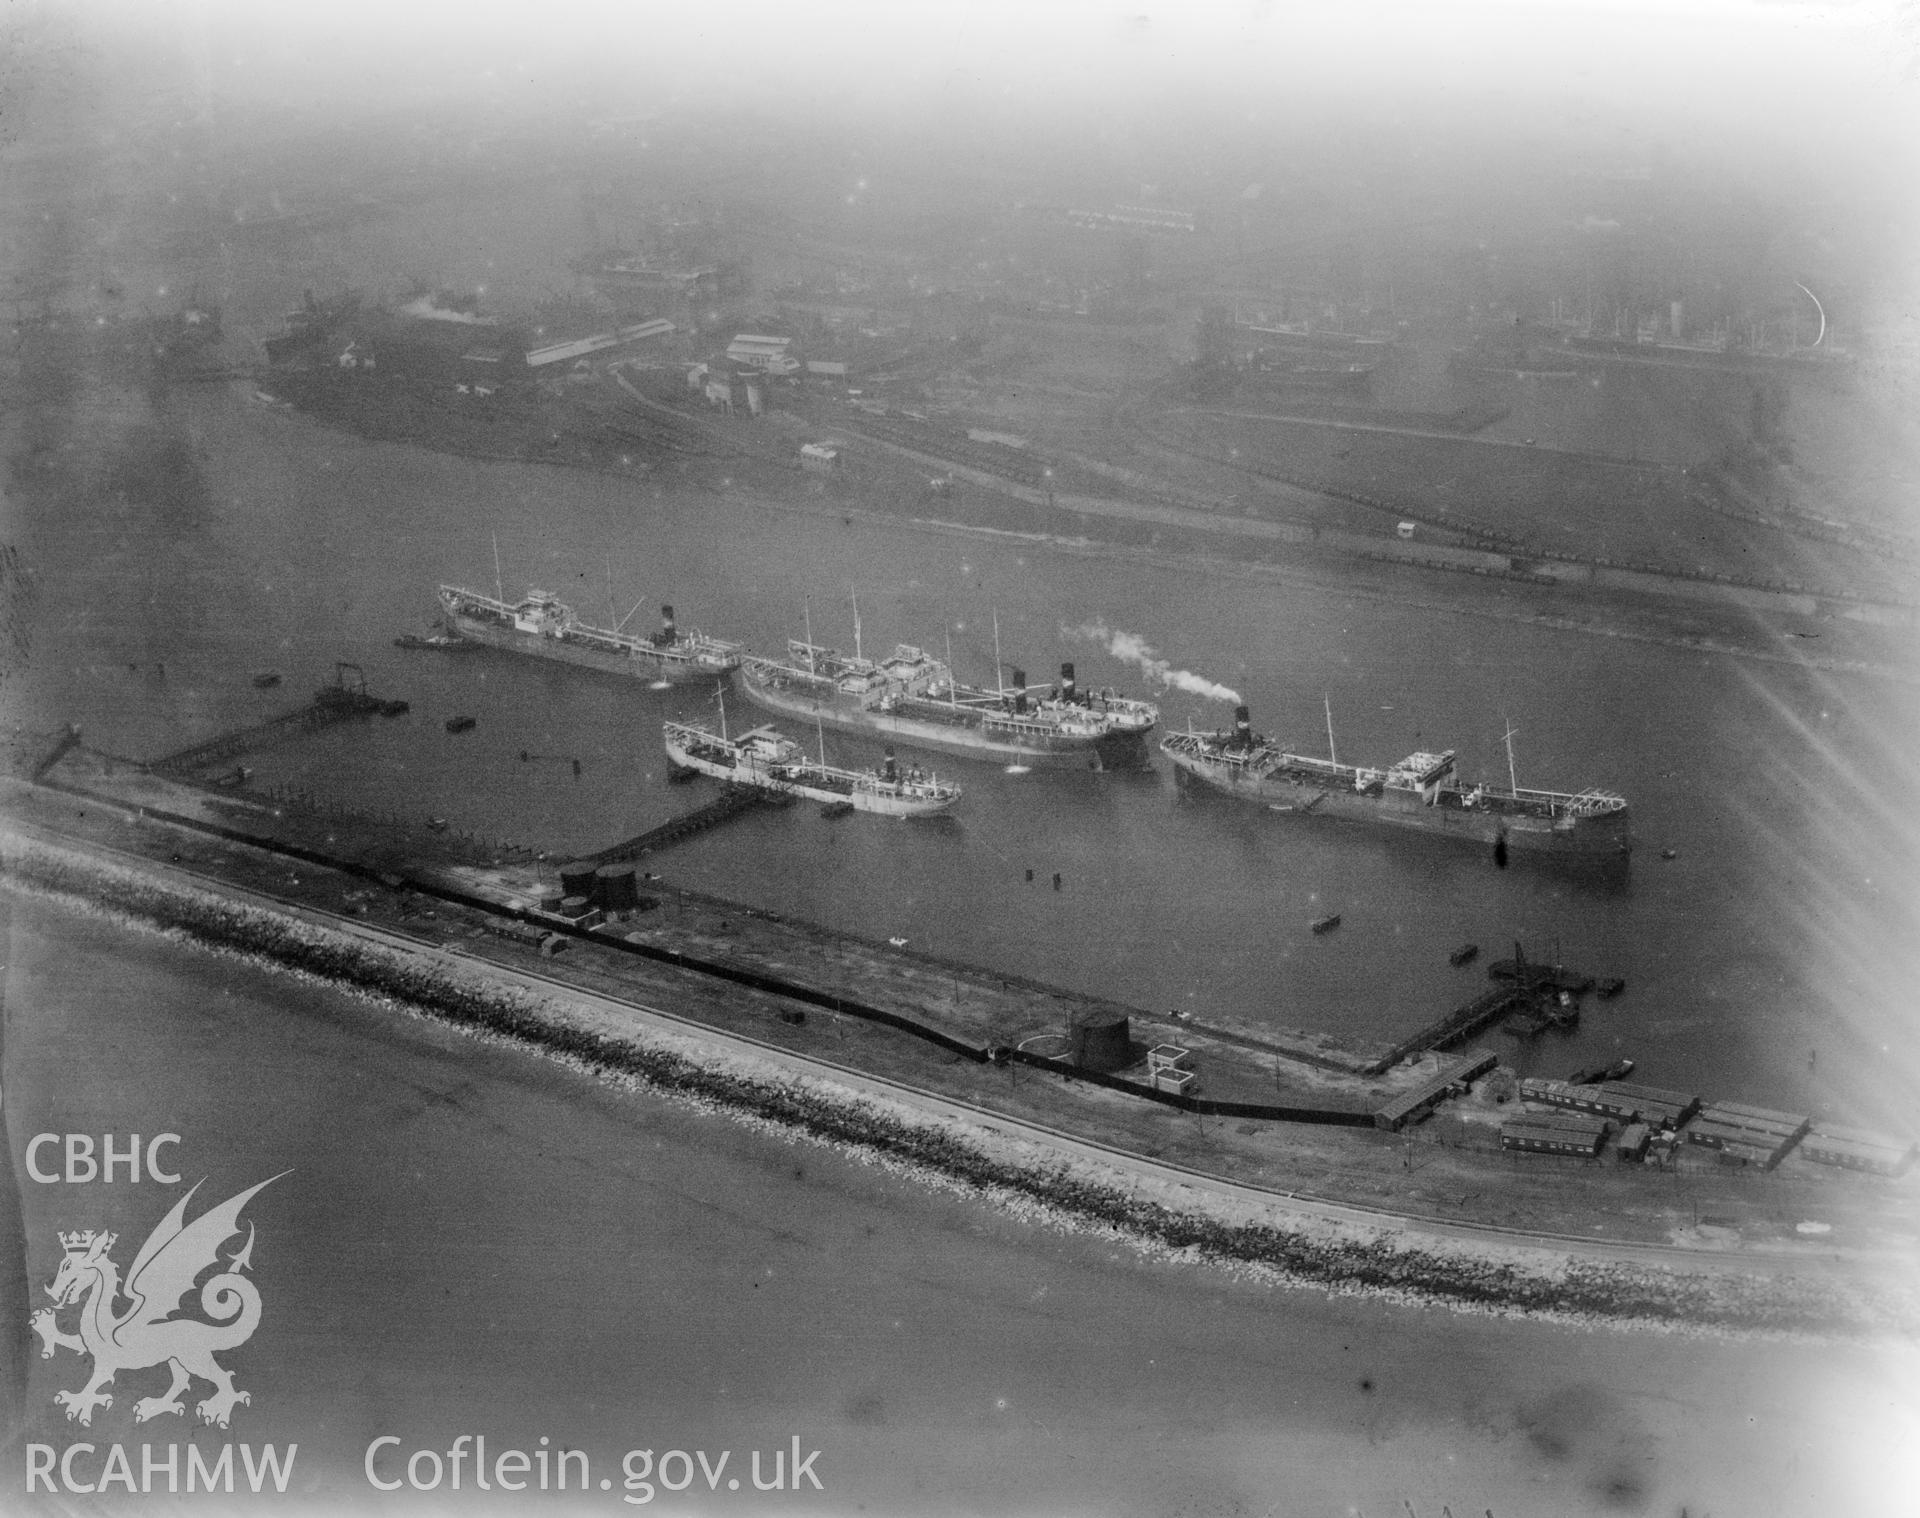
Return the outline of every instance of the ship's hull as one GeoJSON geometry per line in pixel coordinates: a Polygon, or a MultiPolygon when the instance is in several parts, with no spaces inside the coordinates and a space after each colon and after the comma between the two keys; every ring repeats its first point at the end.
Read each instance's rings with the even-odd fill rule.
{"type": "Polygon", "coordinates": [[[1508,850],[1598,858],[1625,858],[1632,847],[1626,809],[1595,814],[1547,816],[1531,810],[1509,811],[1483,805],[1464,807],[1458,792],[1445,792],[1431,805],[1417,792],[1390,790],[1371,795],[1343,785],[1319,785],[1282,776],[1251,774],[1244,767],[1212,763],[1202,756],[1167,750],[1178,774],[1278,812],[1414,830],[1492,847],[1504,842],[1508,850]]]}
{"type": "Polygon", "coordinates": [[[803,683],[783,684],[777,678],[744,663],[739,670],[739,686],[747,698],[762,708],[812,724],[976,759],[1101,769],[1129,769],[1147,766],[1146,730],[1092,735],[1057,731],[1013,713],[988,713],[968,708],[946,709],[931,701],[917,701],[907,710],[866,707],[853,697],[819,694],[803,683]]]}
{"type": "Polygon", "coordinates": [[[726,672],[727,665],[693,656],[669,646],[659,648],[607,649],[568,639],[512,629],[456,611],[448,611],[448,621],[460,637],[490,647],[635,678],[683,683],[717,679],[726,672]]]}
{"type": "Polygon", "coordinates": [[[702,752],[700,747],[677,740],[669,733],[665,746],[670,757],[678,764],[729,783],[747,785],[833,804],[850,804],[856,811],[899,818],[934,816],[949,810],[957,796],[931,797],[902,794],[881,782],[871,787],[848,782],[843,771],[837,783],[830,783],[827,772],[816,773],[809,767],[784,767],[776,774],[747,763],[730,763],[702,752]]]}

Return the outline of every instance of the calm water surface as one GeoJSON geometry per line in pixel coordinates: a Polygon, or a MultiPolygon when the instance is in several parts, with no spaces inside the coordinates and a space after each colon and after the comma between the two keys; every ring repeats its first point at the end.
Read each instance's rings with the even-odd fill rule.
{"type": "MultiPolygon", "coordinates": [[[[49,723],[77,719],[101,745],[143,755],[281,709],[352,659],[377,688],[413,702],[407,719],[352,727],[261,757],[258,778],[558,851],[604,846],[692,805],[701,789],[665,786],[660,720],[719,714],[707,690],[670,690],[489,653],[453,656],[396,650],[390,640],[435,616],[437,582],[492,585],[496,537],[506,591],[553,588],[595,619],[672,600],[683,623],[777,649],[810,612],[816,638],[851,645],[855,593],[869,651],[907,640],[953,656],[964,678],[991,680],[996,612],[1005,660],[1041,680],[1072,658],[1083,682],[1139,690],[1142,677],[1074,630],[1096,622],[1144,635],[1166,659],[1240,691],[1263,729],[1311,752],[1324,747],[1324,696],[1342,757],[1382,763],[1418,747],[1458,749],[1467,776],[1504,774],[1503,724],[1512,720],[1522,783],[1617,789],[1633,801],[1638,851],[1624,875],[1522,863],[1503,872],[1480,850],[1282,817],[1177,788],[1164,760],[1146,775],[1005,771],[935,755],[968,791],[955,817],[933,825],[823,820],[809,807],[747,818],[660,857],[668,878],[817,920],[1165,1010],[1231,1004],[1288,1024],[1390,1038],[1473,995],[1480,971],[1449,968],[1448,950],[1475,940],[1489,957],[1514,941],[1630,985],[1617,1003],[1593,1003],[1577,1036],[1502,1048],[1520,1069],[1550,1074],[1624,1052],[1651,1082],[1897,1122],[1919,1088],[1910,989],[1916,980],[1914,687],[1392,605],[1324,589],[1268,585],[767,509],[640,481],[467,461],[357,441],[210,390],[174,398],[208,487],[202,497],[75,515],[40,528],[46,616],[25,704],[49,723]],[[1340,932],[1316,939],[1307,924],[1330,910],[1344,916],[1340,932]],[[286,675],[281,691],[255,690],[247,675],[270,668],[286,675]],[[445,734],[452,713],[480,719],[470,735],[445,734]]],[[[1226,723],[1226,705],[1170,691],[1161,698],[1168,725],[1226,723]]],[[[869,764],[878,746],[829,735],[830,758],[869,764]]],[[[762,720],[736,698],[729,721],[762,720]]]]}

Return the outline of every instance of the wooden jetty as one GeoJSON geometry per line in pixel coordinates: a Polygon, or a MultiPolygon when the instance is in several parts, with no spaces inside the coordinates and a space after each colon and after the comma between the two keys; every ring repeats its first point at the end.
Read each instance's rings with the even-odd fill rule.
{"type": "Polygon", "coordinates": [[[1429,1050],[1441,1049],[1473,1036],[1507,1014],[1527,1006],[1532,998],[1532,989],[1515,985],[1503,985],[1494,988],[1422,1028],[1395,1046],[1369,1069],[1369,1073],[1379,1073],[1406,1059],[1429,1050]]]}
{"type": "Polygon", "coordinates": [[[633,860],[678,842],[756,808],[791,804],[792,796],[756,787],[729,784],[720,796],[702,806],[647,831],[590,855],[579,856],[578,863],[608,864],[633,860]]]}
{"type": "Polygon", "coordinates": [[[357,665],[337,665],[335,683],[321,688],[307,705],[265,721],[186,747],[147,764],[148,772],[169,778],[188,779],[250,752],[345,721],[376,715],[397,715],[406,705],[370,695],[357,665]],[[350,683],[346,674],[351,669],[358,678],[350,683]]]}

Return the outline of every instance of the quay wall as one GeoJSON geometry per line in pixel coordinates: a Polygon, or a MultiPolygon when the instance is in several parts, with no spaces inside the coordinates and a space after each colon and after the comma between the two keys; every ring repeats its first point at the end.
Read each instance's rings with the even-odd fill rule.
{"type": "MultiPolygon", "coordinates": [[[[688,953],[657,943],[638,942],[541,913],[531,913],[461,888],[431,872],[382,870],[279,839],[266,838],[149,806],[140,806],[136,813],[232,843],[384,884],[395,873],[409,889],[452,905],[531,924],[546,933],[645,959],[884,1026],[981,1065],[993,1061],[1021,1063],[1149,1101],[1206,1116],[1371,1128],[1373,1107],[1295,1105],[1233,1101],[1163,1091],[1138,1082],[1015,1049],[984,1046],[957,1037],[920,1019],[743,966],[688,953]]],[[[78,796],[90,796],[85,789],[45,780],[47,788],[78,796]]]]}
{"type": "Polygon", "coordinates": [[[474,973],[441,968],[412,953],[67,848],[0,831],[0,881],[85,907],[102,908],[210,948],[244,954],[589,1068],[775,1125],[815,1141],[851,1146],[908,1169],[962,1185],[1000,1203],[1036,1205],[1065,1224],[1101,1228],[1193,1260],[1264,1268],[1285,1284],[1396,1296],[1460,1309],[1715,1330],[1845,1334],[1920,1327],[1920,1310],[1903,1298],[1832,1278],[1743,1272],[1738,1265],[1682,1271],[1567,1252],[1547,1242],[1475,1247],[1435,1238],[1418,1241],[1375,1225],[1342,1230],[1287,1211],[1278,1193],[1260,1211],[1195,1186],[1152,1187],[1115,1152],[1116,1165],[1071,1159],[1045,1147],[1045,1130],[1029,1130],[1037,1146],[979,1126],[948,1121],[835,1084],[825,1066],[821,1078],[804,1078],[685,1040],[634,1029],[611,1034],[559,1000],[535,996],[474,973]]]}

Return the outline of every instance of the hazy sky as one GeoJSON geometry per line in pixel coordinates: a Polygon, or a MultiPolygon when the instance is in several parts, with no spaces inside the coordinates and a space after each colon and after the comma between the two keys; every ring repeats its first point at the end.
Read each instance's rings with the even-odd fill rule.
{"type": "Polygon", "coordinates": [[[285,115],[306,130],[369,115],[464,107],[557,122],[662,111],[750,134],[789,118],[797,141],[810,125],[849,127],[877,142],[983,149],[1017,161],[1029,132],[1036,162],[1059,144],[1192,145],[1181,157],[1229,176],[1262,159],[1311,168],[1337,146],[1374,136],[1452,193],[1478,169],[1497,178],[1519,154],[1568,150],[1565,167],[1644,163],[1652,150],[1672,151],[1710,194],[1724,186],[1786,207],[1804,235],[1875,247],[1896,277],[1920,234],[1920,5],[1911,0],[1816,4],[1751,0],[968,0],[732,0],[710,5],[631,0],[39,0],[41,14],[88,16],[103,47],[172,64],[231,127],[250,114],[285,115]]]}
{"type": "Polygon", "coordinates": [[[1517,90],[1550,98],[1560,90],[1588,91],[1624,109],[1663,103],[1743,116],[1755,126],[1867,109],[1911,113],[1920,78],[1920,15],[1904,0],[1858,0],[1851,4],[1760,3],[1756,0],[1162,0],[737,0],[710,6],[643,0],[272,0],[73,0],[133,26],[140,17],[178,35],[204,35],[215,52],[344,84],[377,74],[448,86],[489,72],[550,80],[551,69],[626,62],[638,90],[700,88],[721,106],[731,91],[770,87],[808,93],[1035,92],[1069,97],[1090,91],[1223,91],[1254,96],[1517,90]]]}

